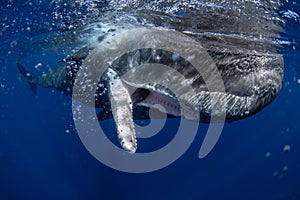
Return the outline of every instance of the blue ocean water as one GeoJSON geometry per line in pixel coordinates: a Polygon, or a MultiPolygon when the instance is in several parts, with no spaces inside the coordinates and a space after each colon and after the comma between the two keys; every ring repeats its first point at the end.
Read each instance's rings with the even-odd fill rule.
{"type": "MultiPolygon", "coordinates": [[[[122,172],[109,168],[98,161],[87,151],[77,135],[72,116],[71,98],[55,90],[38,88],[38,94],[35,96],[17,70],[16,61],[21,60],[23,64],[33,70],[38,63],[42,63],[43,67],[57,66],[57,61],[65,55],[63,49],[55,48],[55,45],[35,44],[34,40],[45,37],[61,28],[57,21],[53,20],[53,10],[58,10],[57,5],[48,1],[10,1],[1,1],[0,10],[1,21],[0,28],[0,108],[0,199],[188,199],[279,199],[283,200],[300,198],[299,190],[300,186],[300,126],[299,122],[300,74],[299,64],[300,60],[300,26],[299,22],[300,6],[296,0],[284,2],[279,12],[285,22],[285,31],[282,35],[282,41],[286,41],[281,50],[284,57],[285,67],[283,86],[277,98],[268,106],[260,112],[251,117],[225,125],[220,139],[211,153],[203,159],[198,159],[198,152],[204,133],[200,130],[205,130],[208,126],[201,123],[199,132],[191,146],[183,156],[169,166],[158,171],[142,174],[133,174],[122,172]],[[289,147],[290,151],[284,151],[284,147],[289,147]]],[[[99,7],[105,10],[107,1],[93,1],[99,3],[99,7]]],[[[113,120],[104,121],[104,126],[109,127],[113,126],[113,120]]],[[[73,8],[68,6],[60,12],[69,12],[73,8]]],[[[177,119],[168,120],[175,123],[177,119]]],[[[61,1],[67,5],[69,1],[61,1]]]]}

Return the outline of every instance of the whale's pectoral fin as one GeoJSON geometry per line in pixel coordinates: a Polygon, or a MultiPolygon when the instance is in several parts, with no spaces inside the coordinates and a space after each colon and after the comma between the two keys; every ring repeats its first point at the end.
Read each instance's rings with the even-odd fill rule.
{"type": "Polygon", "coordinates": [[[33,77],[32,74],[27,71],[23,65],[22,65],[18,62],[16,63],[19,70],[22,76],[26,77],[26,78],[31,89],[34,94],[36,95],[37,86],[36,85],[33,81],[33,77]]]}
{"type": "Polygon", "coordinates": [[[108,68],[107,75],[109,79],[109,84],[108,88],[112,114],[116,125],[119,141],[123,149],[131,153],[135,153],[137,146],[136,136],[135,129],[133,121],[133,109],[131,97],[128,90],[123,83],[119,75],[112,68],[108,68]]]}

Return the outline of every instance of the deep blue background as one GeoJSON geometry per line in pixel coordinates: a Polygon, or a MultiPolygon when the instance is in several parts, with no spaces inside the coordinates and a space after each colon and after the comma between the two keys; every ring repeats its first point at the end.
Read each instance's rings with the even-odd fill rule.
{"type": "MultiPolygon", "coordinates": [[[[71,110],[71,98],[50,89],[44,89],[38,88],[38,95],[34,97],[25,80],[21,78],[15,64],[17,59],[22,59],[22,63],[32,70],[37,63],[42,62],[44,68],[57,66],[56,62],[61,56],[56,53],[55,49],[49,49],[45,51],[38,49],[33,50],[28,45],[32,37],[46,33],[56,28],[46,23],[52,20],[49,16],[49,2],[41,3],[32,0],[33,6],[29,5],[28,1],[1,1],[0,50],[0,153],[0,199],[125,199],[252,199],[300,199],[300,193],[300,109],[299,105],[300,93],[300,86],[297,82],[300,77],[300,52],[299,47],[300,36],[299,32],[300,26],[297,20],[286,19],[286,32],[281,36],[294,44],[287,45],[281,50],[284,55],[285,63],[285,75],[282,91],[272,104],[256,115],[243,120],[225,125],[221,138],[211,153],[201,161],[197,156],[207,125],[203,125],[191,147],[181,158],[171,165],[159,171],[145,174],[130,174],[116,171],[105,166],[92,157],[87,151],[81,142],[74,128],[71,110]],[[284,153],[283,148],[286,144],[291,146],[290,152],[284,153]],[[29,57],[26,48],[32,51],[29,57]],[[32,27],[30,31],[26,30],[28,26],[32,27]],[[268,151],[271,157],[265,156],[268,151]],[[26,52],[25,56],[19,55],[26,52]],[[70,129],[70,133],[65,132],[70,129]],[[282,169],[288,167],[286,171],[282,169]]],[[[289,9],[299,13],[299,5],[289,2],[282,10],[289,9]]],[[[107,126],[112,126],[112,120],[103,123],[107,126]]]]}

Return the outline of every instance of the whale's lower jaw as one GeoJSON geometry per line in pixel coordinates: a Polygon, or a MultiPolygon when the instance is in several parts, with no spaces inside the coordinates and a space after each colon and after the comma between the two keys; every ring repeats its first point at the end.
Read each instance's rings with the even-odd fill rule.
{"type": "Polygon", "coordinates": [[[162,112],[176,116],[181,116],[180,106],[179,102],[175,99],[171,97],[166,96],[161,94],[150,91],[148,96],[142,101],[138,103],[137,104],[137,105],[142,106],[155,108],[162,112]]]}

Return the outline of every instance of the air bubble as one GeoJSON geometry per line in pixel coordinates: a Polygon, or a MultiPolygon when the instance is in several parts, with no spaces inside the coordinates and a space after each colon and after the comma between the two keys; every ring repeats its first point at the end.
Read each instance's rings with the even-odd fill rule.
{"type": "Polygon", "coordinates": [[[266,158],[269,158],[271,155],[270,151],[269,153],[268,151],[265,155],[266,158]]]}
{"type": "Polygon", "coordinates": [[[10,44],[10,45],[12,48],[16,46],[17,45],[17,41],[15,40],[13,40],[10,44]]]}
{"type": "Polygon", "coordinates": [[[39,63],[35,65],[35,69],[40,70],[41,66],[42,68],[42,63],[39,63]]]}
{"type": "Polygon", "coordinates": [[[288,168],[288,166],[286,164],[282,169],[283,174],[284,173],[287,172],[288,168]]]}
{"type": "Polygon", "coordinates": [[[289,152],[291,148],[290,145],[285,145],[283,148],[284,153],[288,153],[289,152]]]}

